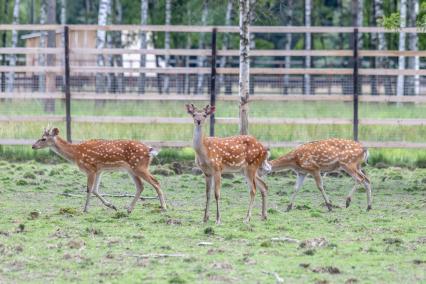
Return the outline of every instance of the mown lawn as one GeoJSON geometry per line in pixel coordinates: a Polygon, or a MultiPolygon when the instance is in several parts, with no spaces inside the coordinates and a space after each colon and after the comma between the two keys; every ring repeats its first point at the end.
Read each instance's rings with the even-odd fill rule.
{"type": "MultiPolygon", "coordinates": [[[[426,283],[426,169],[382,168],[367,167],[366,171],[371,176],[373,187],[373,211],[366,212],[366,196],[362,189],[355,194],[350,208],[336,208],[330,214],[323,205],[323,201],[312,179],[308,179],[296,201],[297,208],[289,213],[283,212],[293,188],[295,177],[290,173],[268,176],[266,180],[269,186],[269,220],[260,222],[260,194],[256,198],[253,220],[247,225],[242,223],[248,204],[248,192],[241,176],[223,180],[222,197],[222,225],[216,226],[213,220],[206,224],[202,223],[204,200],[204,177],[191,174],[187,169],[184,174],[165,176],[157,174],[167,198],[169,208],[168,212],[160,212],[158,200],[148,199],[138,203],[133,214],[126,216],[124,208],[131,198],[106,197],[121,209],[115,212],[103,206],[93,197],[89,213],[83,215],[82,210],[85,194],[85,177],[71,164],[12,163],[4,160],[0,162],[0,282],[39,283],[53,282],[164,283],[276,283],[274,272],[287,283],[426,283]],[[299,242],[275,241],[271,238],[290,238],[299,242]],[[158,254],[175,255],[168,257],[153,257],[158,254]]],[[[345,196],[354,183],[349,177],[340,175],[325,177],[325,187],[334,205],[344,206],[345,196]]],[[[104,174],[100,191],[111,194],[134,193],[134,187],[129,177],[123,173],[104,174]]],[[[154,190],[146,185],[143,197],[154,197],[154,190]]],[[[172,173],[167,164],[151,168],[161,168],[163,173],[172,173]]]]}

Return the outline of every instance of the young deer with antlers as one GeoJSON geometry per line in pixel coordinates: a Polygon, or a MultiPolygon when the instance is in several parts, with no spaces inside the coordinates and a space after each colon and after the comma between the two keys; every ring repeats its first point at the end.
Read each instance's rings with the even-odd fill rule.
{"type": "Polygon", "coordinates": [[[322,195],[329,211],[332,211],[332,206],[324,190],[321,173],[331,172],[335,171],[342,170],[349,174],[356,182],[355,186],[350,191],[346,200],[346,208],[350,205],[353,193],[354,193],[358,184],[363,184],[366,190],[367,196],[367,211],[372,208],[371,186],[370,181],[361,168],[361,164],[368,159],[368,151],[358,142],[350,140],[338,139],[328,139],[326,140],[316,141],[304,144],[291,151],[291,152],[275,160],[269,161],[272,167],[272,171],[276,171],[284,169],[293,169],[297,174],[297,179],[294,192],[291,198],[291,201],[287,208],[287,211],[292,210],[296,196],[302,186],[307,173],[314,177],[316,184],[322,195]]]}
{"type": "Polygon", "coordinates": [[[197,110],[193,104],[186,104],[187,111],[193,118],[195,126],[193,140],[193,146],[196,153],[196,162],[205,175],[206,187],[206,203],[204,217],[204,222],[209,221],[209,206],[211,193],[211,189],[214,188],[216,203],[216,224],[220,224],[221,218],[219,204],[221,185],[221,174],[224,172],[242,172],[246,179],[250,192],[250,198],[248,210],[245,220],[247,223],[250,219],[257,186],[260,189],[262,198],[262,220],[267,218],[266,208],[267,186],[257,173],[261,167],[264,172],[269,172],[270,166],[267,161],[268,156],[268,152],[266,148],[252,136],[244,135],[223,138],[209,137],[204,137],[202,129],[206,118],[215,111],[215,107],[208,105],[201,110],[197,110]]]}
{"type": "Polygon", "coordinates": [[[142,179],[154,187],[158,195],[162,209],[166,210],[166,205],[163,194],[158,181],[150,173],[148,168],[153,157],[157,154],[154,149],[136,141],[126,140],[91,140],[83,142],[79,144],[71,144],[59,137],[59,131],[57,127],[50,130],[45,129],[41,138],[32,145],[32,149],[39,149],[49,147],[56,153],[69,161],[76,163],[79,168],[87,175],[87,194],[84,208],[84,212],[88,211],[90,197],[92,193],[99,198],[104,205],[117,211],[115,206],[103,198],[98,192],[99,185],[102,172],[106,171],[125,170],[131,175],[136,186],[136,194],[127,209],[128,213],[131,213],[143,190],[143,186],[142,179]]]}

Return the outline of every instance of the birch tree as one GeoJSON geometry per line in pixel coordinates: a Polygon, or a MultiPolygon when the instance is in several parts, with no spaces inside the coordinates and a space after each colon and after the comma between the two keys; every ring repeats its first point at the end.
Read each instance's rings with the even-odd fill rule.
{"type": "MultiPolygon", "coordinates": [[[[98,21],[98,26],[105,26],[107,22],[108,14],[111,4],[110,0],[100,0],[99,4],[98,21]]],[[[105,47],[106,35],[106,30],[98,30],[96,40],[96,49],[102,49],[105,47]]],[[[101,92],[105,90],[105,75],[99,72],[96,76],[96,91],[101,92]]],[[[105,65],[105,61],[104,56],[100,54],[97,59],[97,65],[101,67],[105,65]]]]}
{"type": "MultiPolygon", "coordinates": [[[[140,22],[142,26],[143,26],[147,25],[148,21],[148,0],[141,0],[141,7],[140,5],[141,15],[140,22]]],[[[139,76],[139,93],[144,93],[145,91],[145,73],[141,72],[139,76]]],[[[146,32],[142,31],[141,30],[140,37],[140,48],[142,49],[146,49],[147,47],[147,39],[146,32]]],[[[140,67],[145,69],[146,65],[146,56],[145,54],[141,54],[140,59],[140,67]]]]}
{"type": "MultiPolygon", "coordinates": [[[[203,5],[201,18],[201,22],[202,26],[205,26],[207,22],[208,10],[208,4],[209,0],[203,0],[203,5]]],[[[197,79],[196,94],[202,94],[203,88],[204,75],[200,72],[197,79]]],[[[204,48],[205,40],[205,33],[200,33],[199,38],[199,49],[203,49],[204,48]]],[[[198,67],[202,67],[204,66],[205,58],[204,56],[198,56],[197,61],[197,65],[198,67]]]]}
{"type": "MultiPolygon", "coordinates": [[[[384,15],[383,8],[383,0],[374,0],[374,10],[376,23],[377,23],[382,20],[384,15]]],[[[387,50],[387,44],[386,40],[385,35],[384,33],[378,33],[378,50],[387,50]]],[[[377,68],[387,68],[387,58],[383,57],[375,57],[375,64],[377,68]]],[[[385,93],[389,95],[392,94],[392,87],[389,76],[386,76],[384,80],[385,93]]]]}
{"type": "MultiPolygon", "coordinates": [[[[122,14],[123,16],[122,5],[121,0],[115,0],[114,19],[114,23],[117,24],[122,24],[122,14]]],[[[124,79],[124,75],[123,73],[119,73],[116,79],[116,86],[115,91],[120,92],[124,92],[124,85],[123,83],[124,79]]],[[[122,48],[122,46],[121,31],[115,31],[113,35],[113,44],[115,47],[122,48]]],[[[123,67],[123,56],[122,54],[118,54],[113,57],[114,63],[114,65],[119,67],[123,67]]]]}
{"type": "MultiPolygon", "coordinates": [[[[46,23],[47,17],[47,0],[41,0],[40,9],[40,24],[42,25],[46,23]]],[[[44,92],[45,90],[45,75],[42,73],[40,73],[39,78],[39,92],[44,92]]],[[[46,47],[46,34],[44,31],[40,31],[40,36],[39,47],[43,48],[46,47]]],[[[39,66],[45,66],[46,62],[46,59],[44,54],[39,54],[38,60],[39,66]]]]}
{"type": "MultiPolygon", "coordinates": [[[[48,0],[47,11],[47,23],[52,25],[57,23],[56,20],[56,0],[48,0]]],[[[47,93],[52,93],[56,91],[56,73],[52,72],[46,72],[46,89],[47,93]]],[[[47,47],[52,48],[56,47],[56,31],[48,31],[47,36],[47,47]]],[[[55,99],[47,99],[45,105],[45,111],[51,113],[55,111],[55,99]]],[[[55,66],[55,54],[47,54],[47,66],[55,66]]]]}
{"type": "MultiPolygon", "coordinates": [[[[225,16],[225,25],[230,27],[231,23],[231,18],[233,7],[233,0],[228,0],[227,3],[226,11],[225,16]]],[[[226,33],[224,33],[223,36],[222,50],[226,51],[229,47],[229,35],[226,33]]],[[[225,67],[227,62],[227,57],[223,55],[220,59],[220,68],[224,68],[225,67]]],[[[218,85],[222,86],[224,82],[224,78],[225,78],[224,74],[221,74],[219,80],[220,84],[218,85]]],[[[225,92],[225,93],[230,95],[233,92],[225,92]]]]}
{"type": "MultiPolygon", "coordinates": [[[[364,0],[355,0],[357,1],[356,10],[356,26],[358,27],[362,27],[363,25],[363,19],[364,13],[363,15],[364,5],[364,0]]],[[[358,33],[358,49],[362,49],[363,45],[363,38],[362,33],[358,33]]]]}
{"type": "MultiPolygon", "coordinates": [[[[407,0],[401,0],[400,3],[400,27],[402,28],[406,27],[406,20],[407,4],[407,0]]],[[[404,75],[398,75],[397,80],[397,96],[403,96],[404,94],[404,75]]],[[[406,35],[404,32],[400,32],[399,35],[399,51],[404,51],[405,49],[405,45],[406,35]]],[[[399,56],[398,59],[398,70],[404,70],[405,68],[405,57],[403,56],[399,56]]]]}
{"type": "MultiPolygon", "coordinates": [[[[293,14],[292,9],[293,11],[293,0],[287,0],[287,4],[286,21],[287,26],[291,26],[292,24],[292,20],[293,14]]],[[[287,51],[291,50],[292,37],[292,33],[287,33],[286,35],[285,50],[288,50],[287,51]]],[[[289,85],[290,83],[290,77],[287,73],[284,77],[284,94],[288,94],[289,85]]],[[[286,56],[285,59],[285,68],[291,68],[291,56],[286,56]]]]}
{"type": "Polygon", "coordinates": [[[250,0],[239,0],[239,24],[240,46],[240,56],[239,71],[239,87],[240,105],[239,107],[240,111],[239,113],[240,121],[239,125],[240,129],[240,134],[244,135],[248,134],[248,130],[249,92],[249,84],[250,74],[249,69],[250,65],[249,58],[249,51],[250,45],[249,41],[250,5],[250,0]]]}
{"type": "MultiPolygon", "coordinates": [[[[419,14],[419,0],[410,0],[409,5],[408,22],[408,26],[412,27],[416,26],[417,15],[419,14]]],[[[416,75],[412,77],[407,77],[407,81],[409,88],[409,94],[413,93],[418,96],[419,92],[419,75],[416,75]]],[[[417,33],[409,33],[408,36],[408,42],[409,50],[416,51],[418,50],[418,37],[417,33]]],[[[408,68],[410,69],[419,70],[420,61],[418,56],[408,57],[408,68]]]]}
{"type": "MultiPolygon", "coordinates": [[[[311,24],[311,9],[312,7],[311,0],[305,0],[305,26],[310,28],[311,24]]],[[[304,77],[304,93],[305,95],[309,95],[311,91],[310,76],[309,74],[305,74],[304,77]]],[[[305,33],[305,50],[307,51],[311,50],[311,33],[306,32],[308,33],[305,33]]],[[[311,58],[310,56],[306,56],[305,61],[305,68],[310,68],[311,66],[311,58]]]]}
{"type": "MultiPolygon", "coordinates": [[[[171,0],[166,0],[165,11],[165,25],[168,26],[171,24],[171,0]]],[[[166,30],[165,35],[165,49],[168,50],[170,49],[170,32],[166,30]]],[[[169,93],[169,77],[166,73],[164,79],[164,89],[165,93],[169,93]]],[[[169,68],[170,55],[166,54],[165,57],[165,66],[169,68]]]]}
{"type": "MultiPolygon", "coordinates": [[[[15,25],[19,24],[19,16],[20,4],[20,0],[15,0],[14,4],[13,13],[13,25],[15,25]]],[[[14,72],[10,72],[9,74],[8,72],[7,85],[7,90],[8,92],[12,92],[14,88],[14,84],[15,74],[14,72]]],[[[17,30],[12,30],[12,48],[16,48],[17,46],[18,38],[18,34],[17,30]]],[[[11,54],[9,58],[9,65],[12,66],[16,66],[16,63],[17,59],[16,54],[11,54]]]]}

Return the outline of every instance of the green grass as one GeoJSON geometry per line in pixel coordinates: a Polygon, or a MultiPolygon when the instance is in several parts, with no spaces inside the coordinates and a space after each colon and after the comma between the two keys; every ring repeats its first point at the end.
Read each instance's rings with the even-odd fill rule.
{"type": "MultiPolygon", "coordinates": [[[[131,199],[107,197],[110,201],[120,208],[119,214],[107,208],[93,197],[89,213],[83,215],[82,210],[85,194],[85,178],[74,165],[66,164],[43,164],[35,162],[13,163],[2,160],[0,164],[0,209],[0,283],[78,282],[143,283],[275,283],[275,278],[270,273],[277,273],[287,283],[343,283],[351,279],[360,283],[421,283],[426,281],[426,226],[426,170],[420,169],[389,168],[381,169],[367,167],[366,171],[371,178],[373,187],[373,210],[366,213],[366,197],[363,189],[356,192],[350,208],[335,208],[333,212],[327,212],[319,193],[310,177],[296,200],[296,209],[288,213],[282,212],[288,203],[295,179],[291,173],[269,176],[265,179],[270,188],[268,201],[269,217],[267,221],[260,221],[260,194],[256,196],[254,215],[250,225],[243,224],[249,198],[244,180],[241,176],[223,180],[221,205],[222,225],[216,226],[213,221],[202,224],[204,200],[204,178],[186,173],[182,175],[158,176],[170,207],[167,212],[159,212],[159,201],[149,199],[137,204],[133,213],[128,216],[122,212],[131,199]],[[271,241],[276,237],[287,237],[301,241],[324,237],[326,244],[322,247],[310,247],[292,243],[271,241]],[[180,254],[180,257],[158,258],[142,258],[148,254],[180,254]],[[201,242],[211,243],[200,247],[201,242]],[[72,194],[65,197],[62,193],[72,194]]],[[[345,196],[354,183],[350,178],[327,176],[324,181],[327,193],[335,205],[343,206],[345,196]]],[[[135,189],[128,176],[123,173],[104,174],[100,191],[107,193],[134,193],[135,189]]],[[[142,196],[154,196],[154,190],[147,185],[142,196]]]]}
{"type": "MultiPolygon", "coordinates": [[[[73,140],[83,140],[96,138],[117,139],[121,138],[134,139],[145,141],[188,141],[192,139],[192,125],[170,124],[112,124],[72,123],[72,130],[73,140]]],[[[183,102],[159,101],[129,102],[115,102],[107,101],[101,105],[96,105],[94,101],[72,101],[72,116],[83,116],[87,115],[104,116],[188,117],[183,102]]],[[[343,118],[350,119],[352,115],[352,104],[343,102],[269,102],[257,101],[250,104],[250,117],[318,118],[325,117],[343,118]]],[[[352,125],[258,125],[252,124],[249,129],[250,133],[262,141],[298,141],[303,142],[333,137],[352,138],[352,125]]],[[[426,126],[360,126],[359,133],[360,140],[373,141],[397,141],[424,142],[426,138],[426,126]]],[[[361,103],[360,108],[360,118],[426,118],[426,104],[361,103]]],[[[371,149],[373,164],[382,163],[396,165],[419,166],[426,167],[426,152],[417,150],[387,149],[371,149]]],[[[28,122],[22,123],[2,122],[0,126],[0,138],[30,139],[34,141],[40,137],[42,129],[46,126],[48,122],[28,122]]],[[[39,115],[44,114],[43,100],[6,100],[0,104],[0,115],[39,115]]],[[[33,154],[22,147],[1,147],[0,151],[3,157],[15,160],[36,158],[41,159],[44,154],[33,154]]],[[[218,102],[216,117],[236,117],[238,113],[238,106],[236,102],[218,102]]],[[[230,136],[238,133],[238,125],[218,125],[216,127],[216,136],[230,136]]],[[[64,104],[57,100],[55,114],[64,115],[64,104]]],[[[187,154],[177,151],[169,153],[169,157],[187,158],[187,154]]],[[[65,123],[56,123],[55,126],[59,127],[64,135],[65,131],[65,123]]],[[[277,149],[276,153],[282,153],[288,149],[277,149]]],[[[202,102],[196,104],[202,107],[202,102]]]]}

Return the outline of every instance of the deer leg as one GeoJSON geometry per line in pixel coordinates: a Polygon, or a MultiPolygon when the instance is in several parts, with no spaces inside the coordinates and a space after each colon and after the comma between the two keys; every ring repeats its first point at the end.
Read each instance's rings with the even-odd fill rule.
{"type": "Polygon", "coordinates": [[[329,211],[332,211],[332,206],[330,201],[329,200],[328,196],[327,196],[323,187],[323,183],[322,178],[319,171],[318,171],[314,173],[313,172],[313,176],[315,180],[316,184],[322,195],[325,201],[325,203],[329,211]]]}
{"type": "Polygon", "coordinates": [[[256,186],[260,189],[262,198],[262,220],[267,220],[267,209],[266,211],[267,203],[267,198],[268,188],[264,181],[259,177],[257,175],[256,180],[256,186]]]}
{"type": "Polygon", "coordinates": [[[246,176],[246,180],[248,185],[250,194],[250,198],[248,210],[246,217],[244,221],[246,223],[250,222],[252,210],[254,202],[254,200],[256,192],[255,175],[249,171],[246,171],[245,176],[246,176]]]}
{"type": "Polygon", "coordinates": [[[135,195],[133,199],[127,208],[127,212],[130,214],[133,210],[136,203],[139,199],[143,190],[144,190],[143,184],[141,178],[137,176],[133,175],[132,174],[132,178],[134,182],[136,187],[136,191],[135,195]]]}
{"type": "Polygon", "coordinates": [[[101,196],[98,191],[99,186],[100,182],[101,175],[99,174],[97,174],[94,186],[93,193],[96,197],[98,197],[103,204],[109,208],[113,209],[117,211],[117,208],[111,203],[101,196]]]}
{"type": "Polygon", "coordinates": [[[87,192],[85,205],[83,211],[84,213],[88,212],[90,197],[93,190],[93,185],[94,187],[96,177],[96,173],[92,173],[94,174],[88,174],[87,179],[87,192]]]}
{"type": "Polygon", "coordinates": [[[215,173],[214,176],[215,197],[216,203],[216,223],[218,226],[221,222],[221,218],[219,204],[220,197],[221,183],[221,173],[215,173]]]}
{"type": "Polygon", "coordinates": [[[302,187],[303,185],[304,180],[306,176],[305,174],[299,174],[298,173],[296,182],[295,187],[295,189],[291,198],[290,204],[288,206],[286,211],[288,212],[289,211],[293,208],[295,199],[297,195],[297,194],[302,187]]]}
{"type": "Polygon", "coordinates": [[[212,176],[206,175],[205,174],[206,190],[206,199],[205,212],[203,221],[206,222],[209,220],[209,209],[210,205],[211,191],[213,179],[212,176]]]}
{"type": "Polygon", "coordinates": [[[148,172],[144,171],[140,171],[142,172],[139,172],[139,176],[143,178],[146,182],[153,186],[156,191],[160,201],[160,205],[162,209],[163,210],[167,210],[167,206],[164,197],[164,195],[161,189],[160,184],[157,179],[148,172]]]}
{"type": "MultiPolygon", "coordinates": [[[[367,211],[371,210],[372,208],[372,202],[371,185],[370,181],[368,178],[362,171],[358,166],[342,165],[343,170],[351,176],[353,177],[357,184],[358,183],[363,184],[366,190],[367,198],[367,211]]],[[[347,207],[348,207],[351,200],[351,195],[349,195],[346,201],[346,203],[347,207]]]]}
{"type": "Polygon", "coordinates": [[[357,184],[355,184],[351,190],[350,190],[346,199],[346,208],[348,208],[349,207],[351,202],[352,196],[356,190],[357,186],[357,184]]]}

